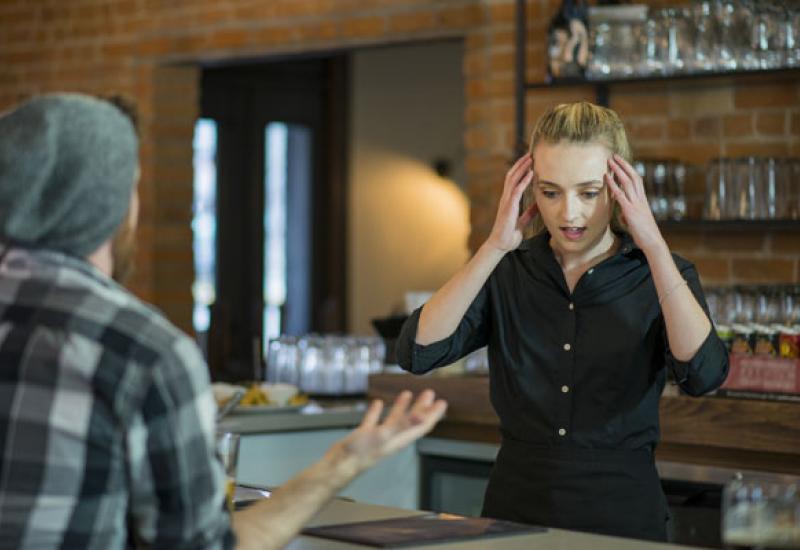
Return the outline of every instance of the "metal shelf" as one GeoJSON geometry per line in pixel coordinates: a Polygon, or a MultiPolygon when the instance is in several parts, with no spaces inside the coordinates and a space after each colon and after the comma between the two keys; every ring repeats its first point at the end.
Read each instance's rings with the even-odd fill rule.
{"type": "Polygon", "coordinates": [[[516,112],[515,131],[517,156],[521,155],[526,148],[525,119],[525,97],[528,90],[575,86],[590,86],[595,87],[598,105],[609,106],[609,87],[613,85],[647,83],[682,82],[688,84],[698,81],[713,79],[718,80],[724,79],[751,80],[762,82],[766,79],[800,78],[800,67],[776,69],[772,70],[718,71],[624,78],[602,79],[562,79],[549,82],[529,82],[525,81],[526,63],[527,24],[526,13],[526,0],[516,0],[516,52],[515,67],[516,79],[515,94],[516,112]]]}
{"type": "Polygon", "coordinates": [[[667,75],[635,76],[604,79],[600,78],[592,79],[553,79],[542,82],[526,82],[522,84],[526,90],[559,87],[582,86],[608,86],[620,84],[669,82],[688,82],[712,79],[735,79],[752,77],[761,81],[766,78],[794,77],[800,75],[800,68],[795,67],[769,70],[712,71],[692,73],[678,73],[667,75]]]}
{"type": "Polygon", "coordinates": [[[657,222],[661,230],[681,232],[756,232],[760,231],[769,232],[800,232],[800,220],[773,219],[769,220],[667,220],[657,222]]]}

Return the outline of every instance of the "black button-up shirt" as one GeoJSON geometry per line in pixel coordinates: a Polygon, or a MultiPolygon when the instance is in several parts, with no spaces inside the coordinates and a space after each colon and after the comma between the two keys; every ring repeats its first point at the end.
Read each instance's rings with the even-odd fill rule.
{"type": "MultiPolygon", "coordinates": [[[[618,253],[586,271],[570,294],[562,271],[549,244],[550,235],[546,232],[524,242],[501,260],[453,333],[445,339],[425,346],[414,343],[421,309],[414,312],[406,322],[396,345],[399,364],[417,375],[451,363],[474,350],[488,345],[491,402],[499,417],[504,437],[541,445],[604,449],[653,449],[659,440],[659,399],[666,381],[666,368],[671,368],[681,388],[690,395],[700,395],[721,386],[728,372],[727,352],[713,327],[694,357],[688,362],[677,361],[669,351],[664,322],[650,270],[644,254],[625,233],[618,253]]],[[[694,265],[675,254],[673,258],[681,273],[706,313],[707,307],[694,265]]]]}

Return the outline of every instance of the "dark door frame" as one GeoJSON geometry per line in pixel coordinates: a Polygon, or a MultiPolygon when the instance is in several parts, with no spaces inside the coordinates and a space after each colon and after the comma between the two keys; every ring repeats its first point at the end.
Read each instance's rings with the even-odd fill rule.
{"type": "Polygon", "coordinates": [[[313,133],[313,192],[311,300],[311,332],[345,332],[347,325],[346,277],[347,240],[346,230],[347,208],[347,58],[342,53],[321,58],[300,58],[263,63],[203,69],[201,88],[201,117],[215,119],[218,125],[217,254],[216,301],[212,309],[208,341],[208,359],[214,379],[243,380],[252,379],[263,362],[253,342],[262,335],[263,287],[264,142],[263,127],[272,120],[309,126],[313,133]]]}

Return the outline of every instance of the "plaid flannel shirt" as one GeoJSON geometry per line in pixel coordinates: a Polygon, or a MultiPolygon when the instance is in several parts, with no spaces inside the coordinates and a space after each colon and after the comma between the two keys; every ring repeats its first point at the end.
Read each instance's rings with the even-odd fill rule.
{"type": "Polygon", "coordinates": [[[93,548],[105,550],[128,547],[171,548],[227,548],[235,545],[228,514],[224,510],[224,473],[214,451],[214,403],[203,358],[192,341],[160,315],[83,260],[50,251],[0,246],[0,548],[93,548]]]}

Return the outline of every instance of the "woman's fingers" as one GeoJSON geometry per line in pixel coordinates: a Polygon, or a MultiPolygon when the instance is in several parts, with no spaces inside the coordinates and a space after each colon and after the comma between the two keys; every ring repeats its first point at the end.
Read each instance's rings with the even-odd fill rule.
{"type": "Polygon", "coordinates": [[[638,192],[634,183],[631,179],[612,158],[608,158],[608,165],[616,179],[615,183],[623,190],[628,199],[632,201],[638,194],[638,192]]]}
{"type": "Polygon", "coordinates": [[[525,175],[525,171],[530,169],[532,162],[531,155],[527,153],[521,157],[520,157],[507,173],[504,185],[503,195],[507,196],[511,194],[516,186],[525,175]]]}
{"type": "Polygon", "coordinates": [[[534,201],[523,213],[519,218],[518,223],[518,229],[522,230],[530,224],[533,219],[538,213],[538,205],[534,201]]]}
{"type": "Polygon", "coordinates": [[[638,194],[643,197],[645,196],[643,181],[641,177],[635,169],[624,158],[617,154],[613,154],[613,158],[616,162],[616,163],[633,183],[638,194]]]}
{"type": "Polygon", "coordinates": [[[614,198],[622,206],[627,206],[630,202],[629,198],[616,182],[611,174],[607,173],[604,175],[604,179],[614,198]]]}

